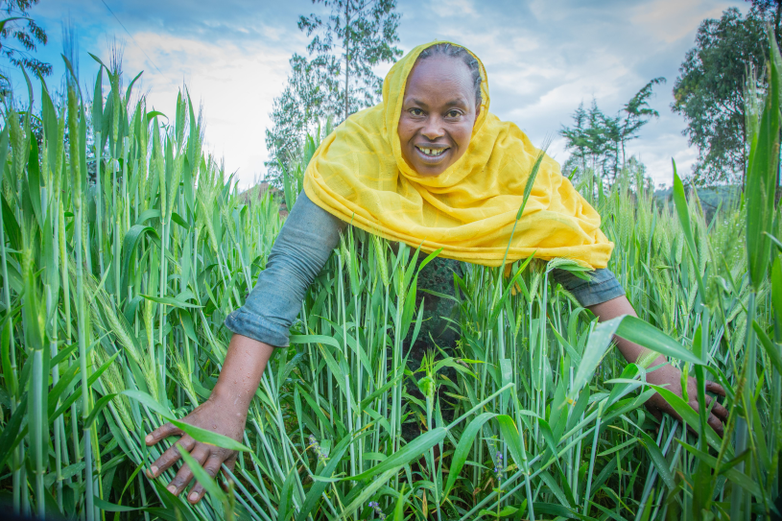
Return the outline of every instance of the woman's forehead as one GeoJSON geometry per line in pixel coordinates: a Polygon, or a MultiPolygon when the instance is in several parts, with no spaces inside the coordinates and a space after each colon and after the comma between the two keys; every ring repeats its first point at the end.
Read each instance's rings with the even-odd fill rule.
{"type": "Polygon", "coordinates": [[[471,74],[466,64],[458,58],[442,55],[434,55],[416,63],[407,79],[405,98],[424,95],[459,94],[467,100],[474,101],[474,97],[471,74]]]}

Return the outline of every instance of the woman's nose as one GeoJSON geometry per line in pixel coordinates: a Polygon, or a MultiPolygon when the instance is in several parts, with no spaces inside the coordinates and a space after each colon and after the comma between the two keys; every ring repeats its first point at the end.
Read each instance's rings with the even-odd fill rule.
{"type": "Polygon", "coordinates": [[[434,116],[430,116],[426,121],[422,130],[421,134],[428,139],[433,141],[438,138],[442,137],[444,135],[444,131],[442,123],[441,118],[434,116]]]}

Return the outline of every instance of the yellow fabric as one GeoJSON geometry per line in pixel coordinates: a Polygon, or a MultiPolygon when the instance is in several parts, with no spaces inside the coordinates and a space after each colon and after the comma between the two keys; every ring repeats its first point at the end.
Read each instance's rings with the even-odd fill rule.
{"type": "MultiPolygon", "coordinates": [[[[407,78],[420,52],[428,46],[444,42],[433,42],[415,48],[392,67],[384,81],[382,103],[352,115],[321,143],[305,172],[304,189],[310,200],[333,215],[364,230],[430,252],[442,247],[441,256],[489,266],[499,266],[503,260],[517,213],[522,203],[525,184],[539,153],[526,136],[515,124],[501,121],[489,111],[489,93],[485,70],[481,62],[482,104],[469,145],[464,155],[439,176],[419,176],[404,160],[397,131],[407,78]]],[[[523,214],[516,227],[508,254],[508,262],[531,256],[546,260],[558,257],[569,258],[594,268],[605,268],[614,246],[600,230],[600,216],[561,174],[557,163],[545,155],[523,214]]]]}

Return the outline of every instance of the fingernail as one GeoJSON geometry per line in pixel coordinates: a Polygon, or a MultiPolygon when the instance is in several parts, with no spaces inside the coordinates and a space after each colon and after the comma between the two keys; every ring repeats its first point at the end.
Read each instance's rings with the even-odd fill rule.
{"type": "Polygon", "coordinates": [[[177,493],[176,492],[176,487],[172,485],[171,485],[167,487],[167,490],[173,494],[177,493]]]}
{"type": "Polygon", "coordinates": [[[147,443],[151,443],[153,440],[153,439],[152,435],[147,435],[145,438],[145,442],[147,443]]]}
{"type": "Polygon", "coordinates": [[[198,496],[198,494],[194,492],[192,493],[191,493],[189,497],[190,501],[194,501],[197,500],[198,496]]]}
{"type": "Polygon", "coordinates": [[[158,471],[159,470],[157,466],[153,465],[154,466],[151,466],[149,470],[152,475],[153,476],[157,475],[158,471]]]}

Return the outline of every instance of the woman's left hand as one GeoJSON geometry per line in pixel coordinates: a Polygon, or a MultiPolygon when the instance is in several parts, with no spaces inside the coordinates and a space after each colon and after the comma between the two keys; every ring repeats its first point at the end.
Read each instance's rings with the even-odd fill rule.
{"type": "MultiPolygon", "coordinates": [[[[664,361],[664,357],[659,357],[650,367],[664,363],[665,365],[647,373],[647,381],[653,385],[664,386],[672,392],[684,398],[681,374],[680,370],[664,361]]],[[[707,394],[705,398],[707,408],[711,407],[707,422],[722,438],[724,431],[724,424],[728,421],[729,411],[715,399],[707,394]]],[[[646,407],[658,420],[662,420],[662,413],[668,414],[682,422],[682,418],[659,393],[655,393],[646,403],[646,407]]],[[[697,393],[697,381],[692,377],[688,377],[687,390],[687,399],[690,406],[697,412],[699,408],[697,393]]],[[[719,385],[710,381],[706,381],[706,391],[725,397],[725,390],[719,385]]]]}
{"type": "MultiPolygon", "coordinates": [[[[649,365],[653,367],[665,364],[655,370],[647,373],[647,382],[665,387],[679,396],[684,397],[681,381],[681,374],[680,370],[669,364],[662,355],[649,365]]],[[[602,303],[596,304],[588,307],[602,322],[623,315],[637,316],[633,308],[625,296],[621,296],[602,303]]],[[[727,421],[729,414],[727,409],[707,395],[705,400],[708,408],[713,400],[715,405],[711,408],[707,423],[721,436],[725,433],[723,424],[727,421]]],[[[619,350],[628,362],[636,362],[649,353],[647,349],[639,345],[619,337],[615,335],[614,339],[619,350]]],[[[662,420],[662,413],[668,414],[680,421],[683,420],[658,392],[645,405],[658,420],[662,420]]],[[[687,400],[690,406],[697,412],[699,408],[697,397],[697,384],[695,378],[689,377],[687,387],[687,400]]],[[[706,390],[725,397],[725,390],[719,385],[712,382],[706,382],[706,390]]]]}

